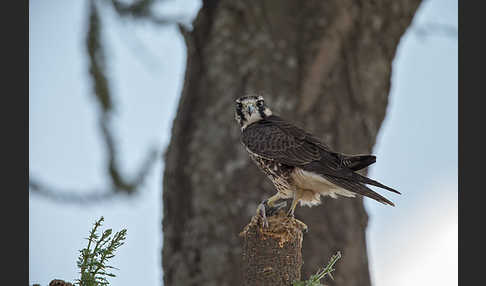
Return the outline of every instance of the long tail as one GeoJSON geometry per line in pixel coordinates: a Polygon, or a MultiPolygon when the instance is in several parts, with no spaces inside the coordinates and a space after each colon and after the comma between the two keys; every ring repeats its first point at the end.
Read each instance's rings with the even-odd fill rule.
{"type": "Polygon", "coordinates": [[[327,179],[333,183],[347,190],[358,194],[364,196],[371,198],[377,201],[386,205],[396,206],[394,204],[394,203],[389,200],[381,195],[375,192],[363,184],[359,182],[354,182],[341,178],[330,176],[326,176],[327,179]]]}
{"type": "Polygon", "coordinates": [[[390,191],[398,194],[402,194],[400,192],[392,188],[382,184],[381,183],[369,178],[356,173],[353,173],[353,177],[357,180],[362,183],[371,185],[379,187],[390,191]]]}

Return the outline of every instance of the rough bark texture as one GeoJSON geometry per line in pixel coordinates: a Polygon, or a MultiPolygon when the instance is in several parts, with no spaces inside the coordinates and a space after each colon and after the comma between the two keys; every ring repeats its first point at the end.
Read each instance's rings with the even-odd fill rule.
{"type": "Polygon", "coordinates": [[[289,218],[283,211],[277,215],[268,218],[269,228],[262,228],[262,222],[256,214],[240,234],[243,239],[242,248],[242,263],[243,285],[248,286],[271,286],[290,285],[295,280],[301,280],[301,268],[303,263],[301,250],[303,241],[302,224],[293,218],[289,218]]]}
{"type": "MultiPolygon", "coordinates": [[[[369,153],[375,143],[375,139],[386,112],[392,62],[400,38],[410,23],[421,0],[370,1],[330,0],[285,1],[281,0],[251,1],[205,1],[194,23],[193,31],[183,33],[188,49],[187,63],[184,86],[172,131],[172,138],[166,154],[163,188],[163,268],[165,285],[242,285],[241,248],[238,234],[254,214],[258,203],[276,192],[272,185],[250,160],[239,140],[240,131],[234,119],[234,100],[248,91],[262,92],[273,111],[318,136],[337,151],[348,153],[369,153]]],[[[327,262],[328,258],[339,249],[342,253],[342,259],[330,285],[370,285],[365,236],[367,217],[361,198],[342,198],[337,200],[325,198],[322,205],[313,208],[301,207],[296,208],[296,216],[310,227],[303,246],[303,277],[307,277],[327,262]]]]}
{"type": "MultiPolygon", "coordinates": [[[[57,279],[52,280],[49,284],[49,286],[73,286],[73,284],[69,282],[65,282],[64,280],[57,279]]],[[[35,286],[39,284],[37,284],[32,285],[35,286]]]]}

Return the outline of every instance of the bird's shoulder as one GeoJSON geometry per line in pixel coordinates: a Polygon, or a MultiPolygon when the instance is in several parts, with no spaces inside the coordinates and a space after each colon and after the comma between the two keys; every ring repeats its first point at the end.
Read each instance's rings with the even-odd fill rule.
{"type": "Polygon", "coordinates": [[[281,144],[285,144],[280,147],[288,147],[299,143],[300,138],[296,137],[291,134],[288,134],[277,121],[271,120],[271,118],[266,118],[248,125],[242,132],[241,140],[248,148],[252,149],[258,147],[258,149],[269,148],[276,146],[274,141],[278,141],[281,144]]]}
{"type": "Polygon", "coordinates": [[[290,165],[300,165],[309,163],[313,161],[318,161],[329,152],[329,147],[311,134],[291,123],[275,115],[273,115],[250,125],[242,131],[242,143],[251,151],[259,155],[290,165]]]}
{"type": "Polygon", "coordinates": [[[292,142],[296,143],[302,141],[306,139],[305,131],[275,115],[270,116],[253,123],[243,130],[242,135],[242,140],[255,139],[265,140],[268,141],[277,138],[281,140],[285,140],[286,143],[292,142]]]}
{"type": "Polygon", "coordinates": [[[274,125],[284,132],[288,135],[298,140],[307,142],[323,150],[327,151],[331,151],[330,147],[323,142],[317,137],[296,125],[275,115],[276,116],[272,116],[268,117],[267,121],[274,125]]]}

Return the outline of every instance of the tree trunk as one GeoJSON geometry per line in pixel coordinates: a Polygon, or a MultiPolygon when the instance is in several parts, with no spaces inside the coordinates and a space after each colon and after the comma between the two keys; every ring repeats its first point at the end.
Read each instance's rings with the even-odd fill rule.
{"type": "MultiPolygon", "coordinates": [[[[332,0],[285,1],[281,0],[252,1],[205,1],[194,23],[192,32],[183,31],[188,53],[185,80],[176,118],[173,125],[171,141],[166,153],[163,187],[163,265],[165,285],[241,285],[243,280],[241,265],[241,247],[238,234],[255,213],[258,203],[276,193],[270,182],[252,162],[240,142],[240,131],[234,119],[234,100],[249,91],[262,92],[273,112],[313,133],[337,151],[348,153],[369,153],[374,145],[377,134],[386,112],[392,62],[400,38],[410,23],[421,0],[370,1],[332,0]]],[[[361,198],[324,198],[322,205],[312,208],[298,207],[294,215],[309,226],[303,247],[303,279],[314,273],[339,249],[342,253],[342,258],[329,285],[370,285],[365,236],[367,217],[361,198]]]]}

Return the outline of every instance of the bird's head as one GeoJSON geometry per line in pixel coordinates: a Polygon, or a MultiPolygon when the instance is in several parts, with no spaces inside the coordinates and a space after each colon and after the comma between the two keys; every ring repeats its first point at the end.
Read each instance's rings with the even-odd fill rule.
{"type": "Polygon", "coordinates": [[[273,114],[270,109],[265,105],[264,98],[261,96],[245,96],[240,98],[236,99],[235,118],[239,124],[242,130],[252,123],[259,121],[273,114]]]}

